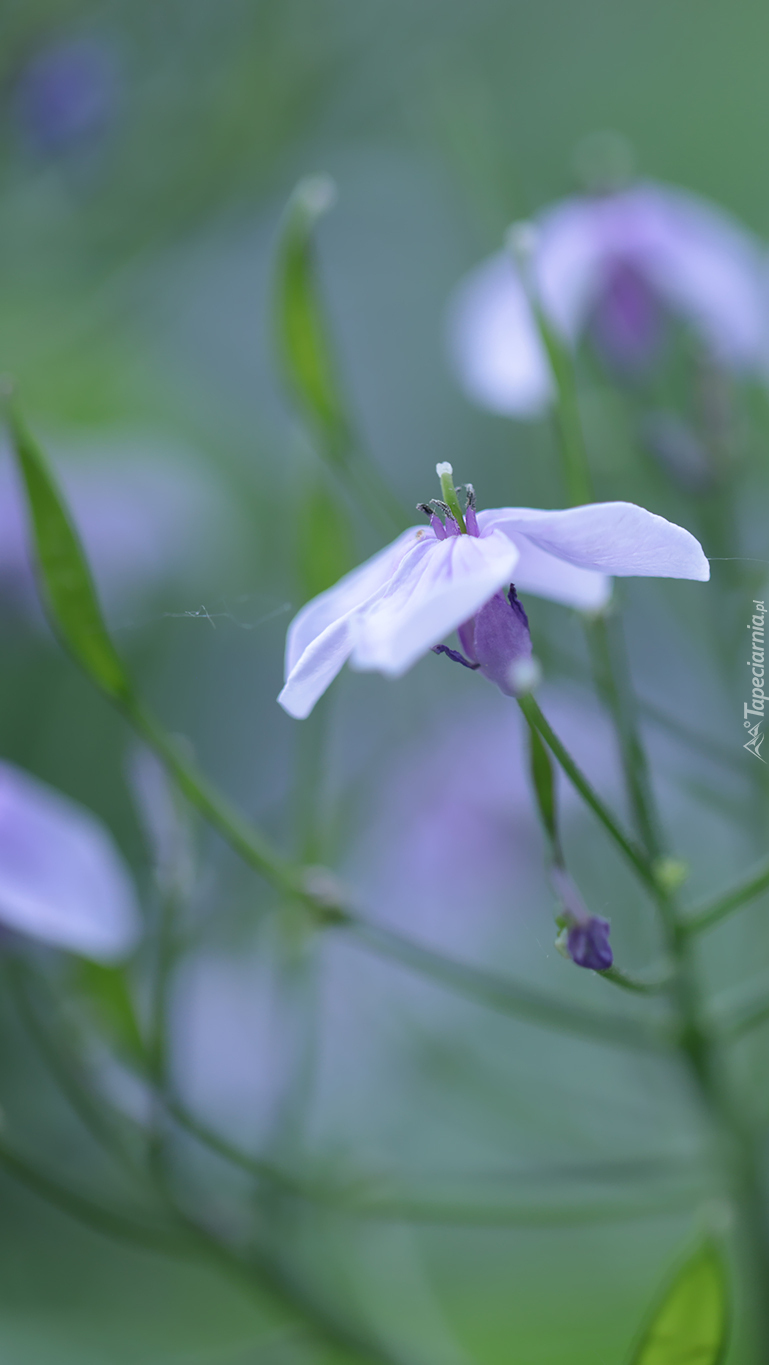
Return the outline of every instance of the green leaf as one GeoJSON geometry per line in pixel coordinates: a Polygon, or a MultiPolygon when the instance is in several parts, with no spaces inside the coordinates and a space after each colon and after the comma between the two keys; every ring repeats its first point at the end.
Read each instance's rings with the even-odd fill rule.
{"type": "Polygon", "coordinates": [[[124,699],[129,695],[130,686],[105,624],[88,564],[79,537],[46,459],[25,428],[13,407],[8,405],[6,413],[12,445],[24,484],[42,594],[51,621],[62,642],[94,681],[115,699],[124,699]]]}
{"type": "Polygon", "coordinates": [[[83,959],[77,959],[77,980],[82,993],[87,997],[95,1013],[123,1052],[134,1060],[145,1061],[145,1049],[124,967],[106,965],[83,959]]]}
{"type": "Polygon", "coordinates": [[[547,749],[537,730],[531,727],[529,731],[530,741],[530,765],[532,779],[540,815],[546,831],[553,845],[557,845],[558,838],[555,787],[553,766],[547,749]]]}
{"type": "Polygon", "coordinates": [[[346,465],[351,449],[351,440],[318,285],[314,246],[314,234],[317,221],[334,204],[335,186],[329,177],[319,175],[300,180],[289,201],[278,248],[275,287],[276,326],[281,360],[288,384],[298,404],[323,441],[324,453],[334,464],[346,465]]]}
{"type": "Polygon", "coordinates": [[[728,1324],[728,1295],[726,1271],[721,1253],[713,1243],[709,1242],[695,1252],[677,1274],[656,1311],[632,1360],[632,1365],[717,1365],[723,1358],[727,1342],[728,1324]]]}

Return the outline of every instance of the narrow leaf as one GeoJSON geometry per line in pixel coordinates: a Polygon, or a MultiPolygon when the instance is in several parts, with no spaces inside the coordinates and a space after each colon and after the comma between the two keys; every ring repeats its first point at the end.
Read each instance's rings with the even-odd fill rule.
{"type": "Polygon", "coordinates": [[[347,462],[351,445],[344,404],[336,374],[331,345],[318,285],[314,246],[314,231],[319,218],[333,205],[336,187],[328,176],[312,176],[301,181],[293,192],[286,211],[277,257],[275,289],[276,326],[281,359],[289,386],[304,414],[323,440],[324,453],[332,462],[342,465],[347,462]]]}
{"type": "Polygon", "coordinates": [[[87,996],[94,1011],[122,1051],[133,1059],[145,1062],[145,1051],[142,1036],[124,968],[104,965],[82,959],[78,960],[78,984],[84,995],[87,996]]]}
{"type": "Polygon", "coordinates": [[[530,747],[530,762],[531,774],[541,820],[552,844],[557,847],[558,840],[555,785],[553,767],[548,751],[540,735],[534,727],[529,728],[530,747]]]}
{"type": "Polygon", "coordinates": [[[95,682],[115,699],[128,697],[129,684],[105,624],[88,564],[79,537],[46,459],[23,425],[13,407],[9,406],[6,413],[12,446],[24,484],[41,592],[51,621],[62,642],[95,682]]]}
{"type": "Polygon", "coordinates": [[[677,1274],[656,1311],[632,1360],[632,1365],[718,1365],[723,1359],[727,1341],[728,1323],[728,1296],[726,1274],[723,1259],[715,1244],[708,1242],[694,1254],[677,1274]]]}

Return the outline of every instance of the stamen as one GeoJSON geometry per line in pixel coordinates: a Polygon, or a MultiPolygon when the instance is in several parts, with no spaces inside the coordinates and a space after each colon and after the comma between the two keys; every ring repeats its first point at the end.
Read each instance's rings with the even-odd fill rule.
{"type": "Polygon", "coordinates": [[[481,664],[469,662],[460,652],[452,649],[445,645],[432,646],[432,652],[439,654],[446,654],[452,661],[456,662],[473,671],[479,668],[481,664]]]}

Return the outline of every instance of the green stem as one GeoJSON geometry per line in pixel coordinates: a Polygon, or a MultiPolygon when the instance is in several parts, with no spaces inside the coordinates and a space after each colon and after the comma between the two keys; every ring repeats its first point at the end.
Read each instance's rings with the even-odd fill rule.
{"type": "MultiPolygon", "coordinates": [[[[351,934],[371,951],[395,959],[499,1011],[536,1021],[548,1026],[633,1046],[660,1046],[657,1035],[625,1019],[612,1020],[575,1006],[567,1006],[555,997],[449,960],[387,930],[371,926],[342,906],[324,906],[303,887],[302,871],[279,858],[269,847],[192,767],[184,755],[138,707],[130,707],[125,713],[159,757],[163,760],[189,800],[248,863],[277,886],[303,902],[315,915],[351,934]]],[[[576,785],[629,856],[642,877],[654,883],[641,855],[627,840],[558,741],[531,697],[521,699],[522,708],[533,707],[539,717],[538,729],[576,785]]]]}
{"type": "Polygon", "coordinates": [[[563,472],[569,503],[574,506],[593,501],[593,491],[579,410],[578,396],[572,358],[545,318],[539,305],[534,307],[540,333],[550,361],[558,398],[555,408],[555,417],[563,465],[563,472]]]}
{"type": "Polygon", "coordinates": [[[637,832],[650,862],[655,863],[663,854],[662,841],[652,793],[647,762],[638,722],[637,709],[630,681],[619,621],[614,617],[610,623],[604,614],[585,621],[597,688],[613,718],[627,790],[637,832]]]}
{"type": "Polygon", "coordinates": [[[658,994],[668,988],[672,984],[673,976],[671,972],[664,973],[653,979],[638,976],[616,966],[597,972],[598,976],[612,983],[629,992],[649,995],[658,994]]]}
{"type": "Polygon", "coordinates": [[[273,850],[267,840],[242,817],[193,765],[181,750],[134,698],[121,702],[121,709],[138,733],[161,760],[178,785],[182,793],[245,862],[284,893],[304,895],[300,870],[273,850]]]}
{"type": "Polygon", "coordinates": [[[42,1019],[34,996],[43,987],[51,1003],[52,992],[40,974],[34,975],[28,965],[19,959],[8,958],[4,964],[11,995],[20,1019],[38,1050],[58,1088],[84,1127],[103,1151],[135,1178],[141,1174],[137,1154],[127,1140],[126,1121],[104,1105],[100,1098],[94,1094],[76,1050],[72,1045],[65,1022],[59,1014],[53,1031],[42,1019]]]}
{"type": "Polygon", "coordinates": [[[760,895],[769,888],[769,864],[765,864],[757,871],[748,880],[712,901],[688,913],[682,923],[683,931],[690,934],[698,933],[713,926],[760,895]]]}
{"type": "Polygon", "coordinates": [[[518,699],[518,703],[528,724],[538,731],[582,798],[593,811],[644,883],[656,893],[658,889],[653,871],[643,850],[637,847],[623,831],[548,723],[535,699],[529,694],[518,699]]]}
{"type": "Polygon", "coordinates": [[[440,955],[383,927],[359,920],[349,920],[345,927],[353,939],[368,950],[408,968],[465,997],[519,1019],[591,1038],[606,1044],[656,1051],[664,1050],[668,1044],[664,1032],[619,1015],[615,1016],[566,1003],[560,998],[440,955]]]}
{"type": "Polygon", "coordinates": [[[152,1227],[122,1213],[105,1207],[44,1172],[14,1152],[4,1143],[0,1141],[0,1165],[9,1175],[48,1203],[94,1230],[121,1241],[133,1243],[154,1251],[178,1255],[190,1250],[189,1245],[172,1230],[152,1227]]]}

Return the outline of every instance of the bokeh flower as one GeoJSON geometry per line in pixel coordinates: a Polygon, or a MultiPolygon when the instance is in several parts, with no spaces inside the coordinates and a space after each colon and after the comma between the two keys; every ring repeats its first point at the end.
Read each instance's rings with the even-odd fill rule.
{"type": "Polygon", "coordinates": [[[17,114],[26,140],[39,152],[51,155],[65,152],[91,142],[105,130],[114,115],[118,93],[118,73],[115,52],[110,44],[94,37],[76,37],[53,43],[37,52],[21,73],[16,93],[17,114]]]}
{"type": "MultiPolygon", "coordinates": [[[[471,488],[465,522],[461,525],[445,503],[436,503],[446,520],[425,504],[431,525],[406,531],[391,545],[302,608],[289,627],[286,654],[286,682],[278,700],[289,714],[304,719],[348,659],[354,668],[399,677],[456,628],[469,655],[459,661],[482,672],[510,695],[516,692],[516,668],[531,655],[527,621],[514,593],[508,600],[500,590],[512,587],[586,610],[605,605],[611,590],[610,575],[655,576],[708,580],[710,568],[699,543],[688,531],[631,503],[610,502],[551,511],[510,507],[476,512],[471,488]]],[[[436,466],[445,491],[451,465],[436,466]]]]}
{"type": "Polygon", "coordinates": [[[0,765],[0,925],[15,932],[98,961],[112,961],[129,954],[139,938],[140,918],[132,882],[113,840],[103,824],[88,810],[4,760],[0,765]]]}
{"type": "MultiPolygon", "coordinates": [[[[676,317],[696,334],[703,349],[719,364],[733,371],[764,372],[769,356],[769,327],[763,246],[721,209],[687,192],[648,182],[610,193],[566,199],[537,215],[531,236],[530,282],[545,316],[562,340],[573,347],[587,331],[603,357],[620,370],[638,372],[657,356],[668,316],[676,317]]],[[[511,255],[502,251],[479,266],[459,285],[449,312],[449,345],[454,368],[465,390],[476,402],[501,414],[525,417],[542,413],[554,395],[551,371],[523,283],[511,255]]]]}

